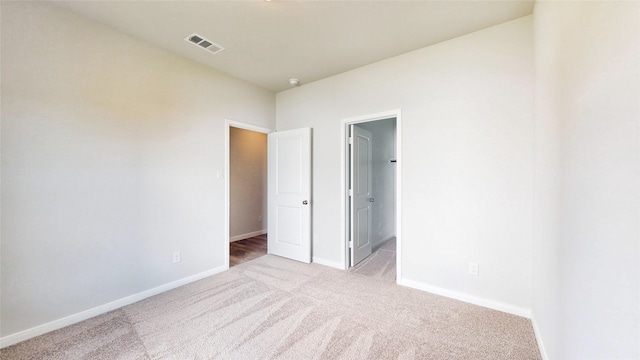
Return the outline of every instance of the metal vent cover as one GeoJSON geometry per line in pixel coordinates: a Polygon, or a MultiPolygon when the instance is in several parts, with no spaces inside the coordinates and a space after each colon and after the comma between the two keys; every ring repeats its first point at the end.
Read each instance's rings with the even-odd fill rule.
{"type": "Polygon", "coordinates": [[[202,48],[212,53],[212,54],[216,54],[224,50],[224,47],[209,40],[198,34],[194,33],[185,38],[185,41],[202,48]]]}

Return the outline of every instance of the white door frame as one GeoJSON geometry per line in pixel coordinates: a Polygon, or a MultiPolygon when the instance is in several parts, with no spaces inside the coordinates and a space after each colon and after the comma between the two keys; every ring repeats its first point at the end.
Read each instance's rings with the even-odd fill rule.
{"type": "Polygon", "coordinates": [[[343,191],[342,202],[342,214],[341,227],[343,240],[342,261],[344,269],[348,269],[349,265],[349,230],[348,226],[349,206],[349,184],[348,177],[349,173],[348,132],[349,125],[393,118],[396,119],[396,191],[395,197],[396,215],[396,239],[397,243],[396,258],[396,282],[399,282],[401,278],[402,262],[402,221],[401,223],[402,215],[401,208],[402,168],[401,154],[402,144],[402,132],[401,109],[397,109],[384,112],[354,117],[342,120],[341,132],[342,142],[341,150],[342,154],[342,174],[341,187],[343,191]]]}
{"type": "Polygon", "coordinates": [[[225,241],[225,269],[229,269],[230,247],[230,170],[230,128],[233,127],[268,134],[276,130],[273,130],[235,121],[229,119],[225,119],[225,167],[223,175],[225,180],[225,233],[224,237],[225,241]]]}

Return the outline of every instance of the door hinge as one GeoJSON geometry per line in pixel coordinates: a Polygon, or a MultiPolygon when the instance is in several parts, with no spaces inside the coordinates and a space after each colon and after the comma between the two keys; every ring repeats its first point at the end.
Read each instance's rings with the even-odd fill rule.
{"type": "Polygon", "coordinates": [[[349,144],[353,144],[353,137],[349,137],[349,141],[348,142],[349,144]]]}
{"type": "Polygon", "coordinates": [[[353,248],[353,241],[350,240],[349,243],[349,248],[353,248]]]}
{"type": "Polygon", "coordinates": [[[348,194],[348,196],[353,196],[353,190],[351,189],[349,189],[348,194]]]}

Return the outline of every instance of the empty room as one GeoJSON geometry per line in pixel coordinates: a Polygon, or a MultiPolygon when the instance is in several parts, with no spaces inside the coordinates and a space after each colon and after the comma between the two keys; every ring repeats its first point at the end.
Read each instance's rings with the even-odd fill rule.
{"type": "Polygon", "coordinates": [[[640,1],[448,1],[0,1],[0,359],[640,359],[640,1]],[[253,161],[243,151],[256,148],[253,161]]]}

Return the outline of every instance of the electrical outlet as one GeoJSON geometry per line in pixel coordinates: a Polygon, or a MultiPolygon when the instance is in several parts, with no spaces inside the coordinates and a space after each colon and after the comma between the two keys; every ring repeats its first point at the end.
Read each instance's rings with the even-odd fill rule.
{"type": "Polygon", "coordinates": [[[468,273],[473,276],[478,276],[479,274],[479,264],[474,262],[469,262],[468,265],[468,273]]]}
{"type": "Polygon", "coordinates": [[[179,263],[181,260],[181,253],[178,251],[173,253],[173,263],[179,263]]]}

